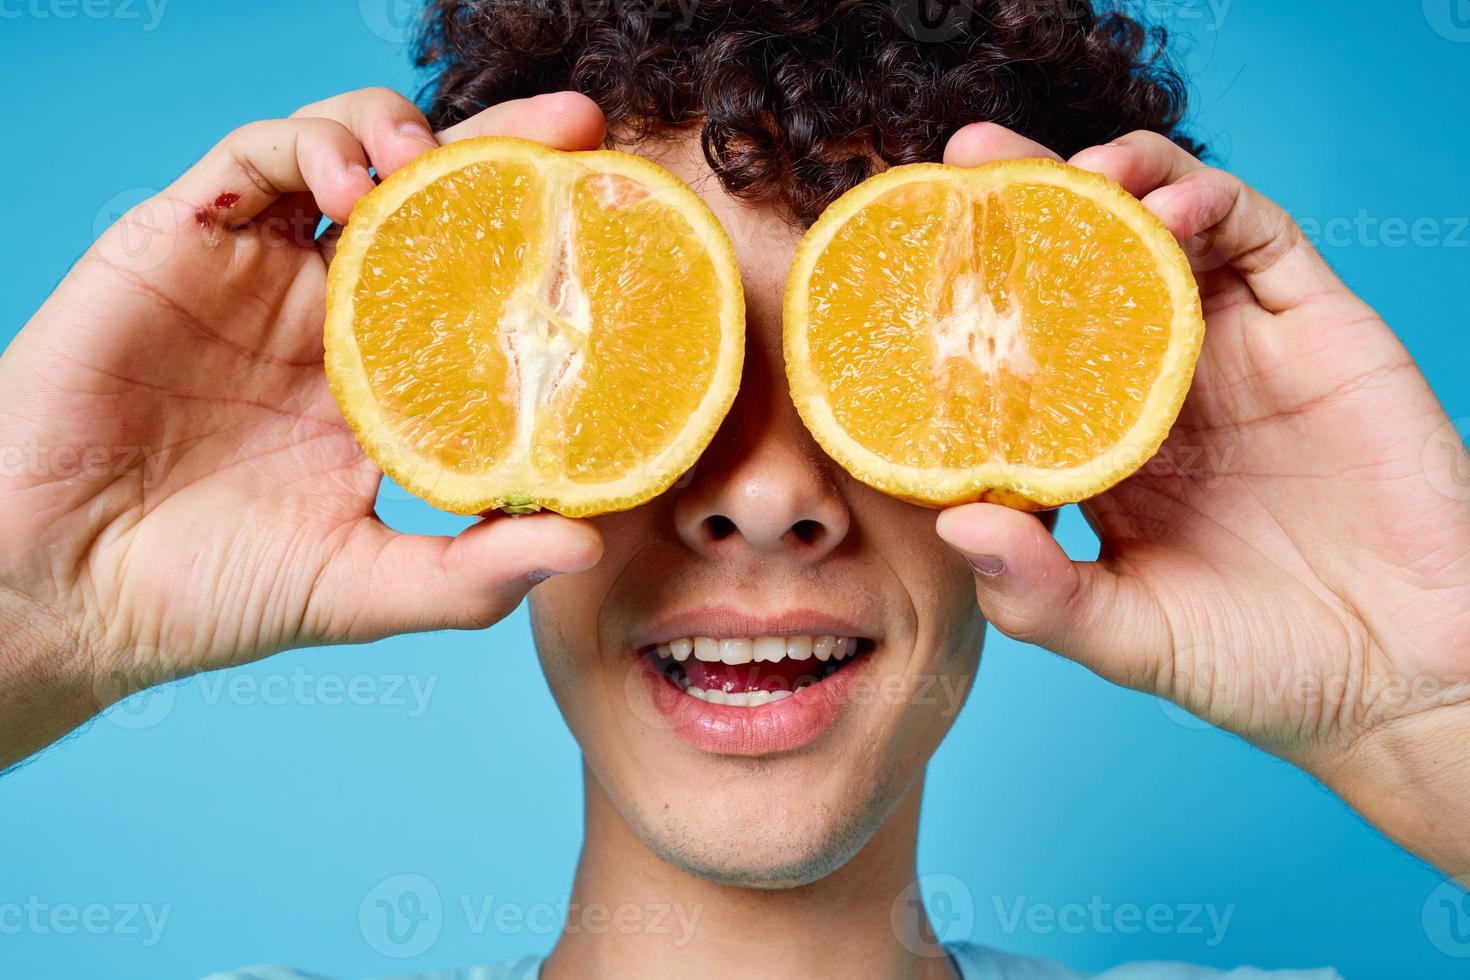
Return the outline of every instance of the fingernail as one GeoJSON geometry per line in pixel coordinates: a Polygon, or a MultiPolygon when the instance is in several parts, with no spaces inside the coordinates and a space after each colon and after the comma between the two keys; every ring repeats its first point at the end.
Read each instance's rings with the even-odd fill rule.
{"type": "Polygon", "coordinates": [[[992,555],[981,555],[968,558],[968,562],[977,574],[992,578],[998,576],[1004,572],[1006,566],[1004,560],[1000,557],[992,555]]]}
{"type": "Polygon", "coordinates": [[[423,124],[415,121],[411,121],[400,125],[398,132],[403,136],[414,139],[432,146],[438,146],[438,142],[430,130],[423,124]]]}
{"type": "Polygon", "coordinates": [[[559,573],[553,570],[537,570],[529,573],[528,577],[533,583],[538,584],[545,581],[559,573]]]}

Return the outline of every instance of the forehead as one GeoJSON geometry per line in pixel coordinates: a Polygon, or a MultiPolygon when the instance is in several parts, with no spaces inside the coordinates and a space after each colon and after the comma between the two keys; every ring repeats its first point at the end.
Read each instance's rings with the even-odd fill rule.
{"type": "Polygon", "coordinates": [[[659,164],[684,180],[706,202],[729,236],[735,249],[746,294],[749,327],[770,325],[779,330],[781,309],[787,275],[803,230],[782,217],[775,207],[764,202],[743,200],[730,195],[708,166],[702,151],[698,135],[696,131],[687,136],[648,141],[633,148],[634,152],[659,164]]]}

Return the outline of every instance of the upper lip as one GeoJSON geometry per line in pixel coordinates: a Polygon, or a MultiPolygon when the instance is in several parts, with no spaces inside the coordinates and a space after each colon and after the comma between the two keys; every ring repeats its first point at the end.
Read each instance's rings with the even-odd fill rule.
{"type": "Polygon", "coordinates": [[[661,619],[635,636],[634,649],[641,650],[679,638],[701,636],[719,639],[771,636],[829,635],[875,639],[874,632],[841,616],[812,609],[790,609],[773,612],[761,612],[728,606],[710,606],[684,611],[661,619]]]}

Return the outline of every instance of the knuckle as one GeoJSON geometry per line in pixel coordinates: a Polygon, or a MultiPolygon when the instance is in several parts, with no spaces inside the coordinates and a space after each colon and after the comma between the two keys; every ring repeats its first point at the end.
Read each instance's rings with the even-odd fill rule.
{"type": "Polygon", "coordinates": [[[382,86],[375,86],[360,90],[355,94],[364,108],[373,111],[383,112],[400,111],[406,107],[412,108],[412,103],[402,95],[393,89],[382,86]]]}
{"type": "Polygon", "coordinates": [[[1202,185],[1218,187],[1233,192],[1244,186],[1238,177],[1228,172],[1215,167],[1206,167],[1185,176],[1184,180],[1198,183],[1202,185]]]}
{"type": "Polygon", "coordinates": [[[317,117],[329,109],[333,100],[329,99],[315,102],[305,105],[292,112],[288,118],[294,120],[317,117]]]}
{"type": "Polygon", "coordinates": [[[226,144],[237,147],[259,142],[273,134],[278,130],[279,120],[255,120],[243,124],[231,132],[225,139],[226,144]]]}
{"type": "Polygon", "coordinates": [[[1119,144],[1145,147],[1158,147],[1162,144],[1174,145],[1168,139],[1155,131],[1144,129],[1134,129],[1113,142],[1119,144]]]}

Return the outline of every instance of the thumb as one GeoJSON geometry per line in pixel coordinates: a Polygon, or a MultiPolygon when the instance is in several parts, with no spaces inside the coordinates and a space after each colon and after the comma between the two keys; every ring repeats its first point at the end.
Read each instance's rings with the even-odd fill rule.
{"type": "Polygon", "coordinates": [[[1098,562],[1073,562],[1038,516],[993,503],[975,503],[942,511],[935,526],[939,537],[965,557],[975,572],[977,600],[987,620],[1004,634],[1019,641],[1038,645],[1078,662],[1116,684],[1156,693],[1162,665],[1168,660],[1169,632],[1162,613],[1143,584],[1098,562]]]}
{"type": "Polygon", "coordinates": [[[532,587],[552,574],[586,570],[602,557],[602,536],[592,524],[547,512],[520,517],[496,516],[484,520],[452,538],[399,534],[373,517],[364,519],[329,563],[309,601],[324,642],[364,642],[392,635],[438,629],[482,629],[509,615],[532,587]]]}

